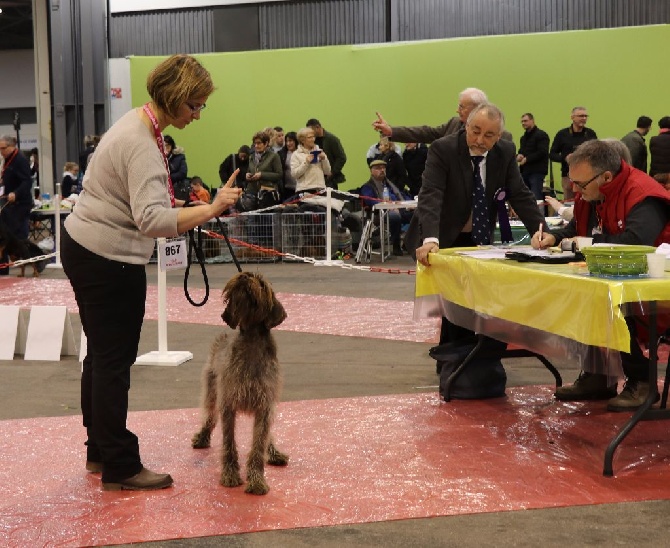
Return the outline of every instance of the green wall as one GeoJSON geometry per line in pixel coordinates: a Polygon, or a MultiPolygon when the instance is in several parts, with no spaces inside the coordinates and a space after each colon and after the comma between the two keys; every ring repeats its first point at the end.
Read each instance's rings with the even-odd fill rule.
{"type": "MultiPolygon", "coordinates": [[[[670,24],[644,27],[458,39],[418,42],[197,55],[212,74],[217,90],[210,98],[200,120],[181,131],[167,130],[186,151],[190,176],[198,174],[209,184],[218,185],[218,164],[242,144],[249,144],[254,132],[268,126],[282,125],[286,130],[298,130],[311,116],[319,119],[324,127],[340,138],[349,158],[344,170],[347,180],[343,188],[356,188],[370,177],[364,154],[378,137],[370,126],[378,109],[392,125],[441,124],[455,114],[458,92],[467,87],[480,87],[506,114],[508,127],[517,142],[522,132],[519,121],[523,112],[532,111],[538,125],[552,137],[558,130],[569,125],[572,106],[586,105],[590,114],[589,125],[602,137],[621,137],[633,128],[638,116],[644,114],[654,119],[651,135],[656,134],[658,118],[670,114],[668,95],[670,76],[664,57],[670,40],[670,24]]],[[[145,83],[147,74],[163,57],[132,57],[131,62],[132,97],[135,107],[148,100],[145,83]]]]}

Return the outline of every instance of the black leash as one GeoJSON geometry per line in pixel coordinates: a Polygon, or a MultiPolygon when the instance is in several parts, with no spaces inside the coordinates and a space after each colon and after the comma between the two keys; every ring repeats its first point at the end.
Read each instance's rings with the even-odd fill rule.
{"type": "Polygon", "coordinates": [[[223,224],[220,219],[216,216],[216,221],[220,231],[223,236],[228,248],[232,258],[239,272],[241,273],[242,269],[233,249],[228,237],[228,229],[227,225],[223,224]]]}
{"type": "MultiPolygon", "coordinates": [[[[200,226],[196,228],[188,231],[187,265],[184,278],[184,291],[187,301],[195,307],[201,307],[208,301],[210,289],[205,264],[205,260],[202,245],[202,230],[200,226]],[[198,303],[191,298],[188,287],[188,282],[192,260],[193,251],[195,251],[195,256],[202,272],[205,288],[205,294],[202,301],[198,303]],[[197,229],[197,242],[196,244],[195,232],[197,229]]],[[[239,272],[243,272],[241,266],[235,254],[227,234],[227,228],[217,217],[216,219],[219,229],[224,238],[234,262],[239,272]]]]}

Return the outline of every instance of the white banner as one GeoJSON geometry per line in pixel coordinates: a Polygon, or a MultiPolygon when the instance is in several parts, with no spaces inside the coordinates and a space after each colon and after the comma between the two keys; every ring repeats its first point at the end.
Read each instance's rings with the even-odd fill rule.
{"type": "MultiPolygon", "coordinates": [[[[141,12],[157,10],[166,10],[205,7],[258,3],[258,0],[145,0],[141,2],[137,2],[137,0],[110,0],[110,13],[137,12],[141,12]]],[[[263,0],[264,3],[270,2],[287,1],[289,0],[263,0]]]]}

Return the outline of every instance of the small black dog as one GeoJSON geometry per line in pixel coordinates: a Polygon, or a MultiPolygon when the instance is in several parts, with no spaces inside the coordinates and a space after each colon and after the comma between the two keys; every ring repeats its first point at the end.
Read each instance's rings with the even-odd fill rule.
{"type": "MultiPolygon", "coordinates": [[[[36,244],[28,240],[20,240],[10,233],[3,224],[0,223],[0,262],[2,262],[1,257],[8,256],[11,261],[25,260],[46,254],[36,244]]],[[[39,277],[40,273],[46,268],[47,260],[43,260],[34,263],[30,263],[33,269],[33,277],[39,277]]],[[[19,265],[20,270],[19,277],[25,276],[25,269],[27,265],[19,265]]]]}

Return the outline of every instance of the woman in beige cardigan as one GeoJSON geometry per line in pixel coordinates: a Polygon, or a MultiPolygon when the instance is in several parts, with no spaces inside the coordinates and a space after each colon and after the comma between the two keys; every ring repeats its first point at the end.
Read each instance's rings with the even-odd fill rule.
{"type": "Polygon", "coordinates": [[[331,165],[326,155],[315,143],[315,136],[314,132],[311,128],[307,127],[299,130],[297,134],[299,145],[296,151],[292,154],[291,161],[291,173],[296,182],[296,192],[302,192],[306,190],[326,189],[325,178],[331,174],[331,165]]]}

